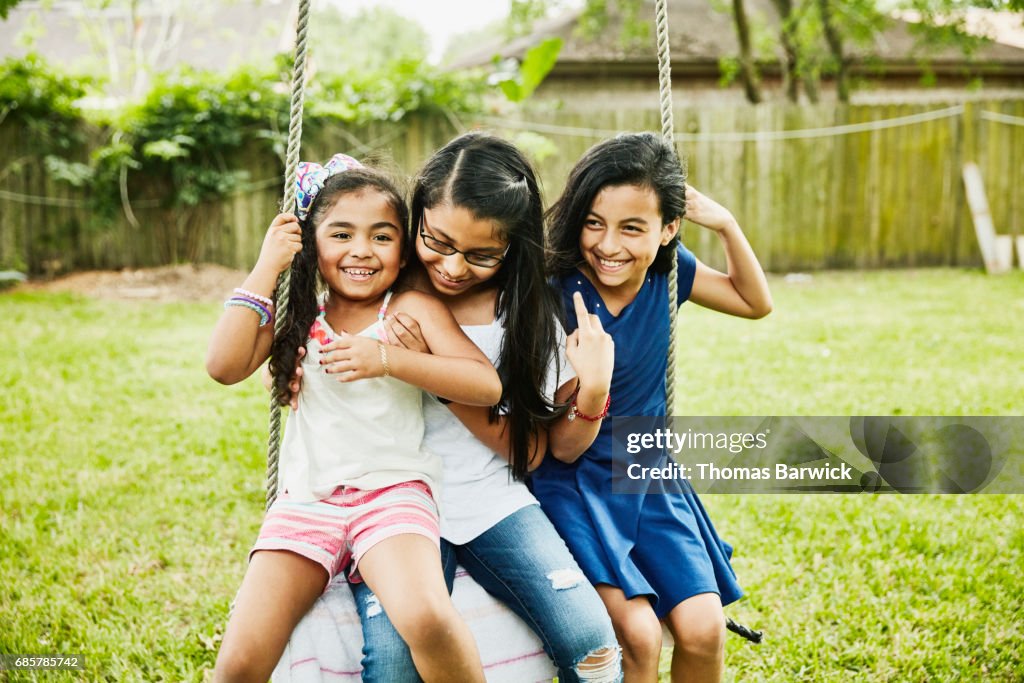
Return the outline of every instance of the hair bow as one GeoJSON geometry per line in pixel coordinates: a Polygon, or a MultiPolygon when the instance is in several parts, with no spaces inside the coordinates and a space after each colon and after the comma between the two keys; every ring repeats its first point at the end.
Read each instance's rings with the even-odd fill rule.
{"type": "Polygon", "coordinates": [[[322,165],[312,162],[300,162],[297,167],[297,177],[296,212],[299,220],[305,220],[315,197],[319,194],[328,178],[339,173],[349,170],[363,168],[361,163],[348,155],[337,153],[326,164],[322,165]]]}

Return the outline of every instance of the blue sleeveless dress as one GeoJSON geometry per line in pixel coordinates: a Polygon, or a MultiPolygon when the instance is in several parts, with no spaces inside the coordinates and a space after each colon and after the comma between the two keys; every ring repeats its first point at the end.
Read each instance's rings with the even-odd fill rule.
{"type": "MultiPolygon", "coordinates": [[[[532,490],[592,584],[608,584],[622,589],[627,598],[647,595],[658,617],[663,619],[679,603],[700,593],[718,593],[724,605],[735,601],[743,595],[729,561],[732,548],[719,538],[698,496],[682,485],[669,492],[641,494],[612,493],[612,421],[606,418],[594,443],[574,464],[564,464],[549,455],[532,475],[532,490]]],[[[578,327],[572,297],[579,290],[590,313],[595,313],[616,344],[609,416],[664,416],[666,405],[665,379],[668,345],[668,274],[650,271],[636,298],[616,316],[610,315],[598,291],[579,271],[554,281],[561,293],[567,316],[567,333],[578,327]]],[[[679,305],[690,297],[697,259],[681,244],[677,248],[679,305]]]]}

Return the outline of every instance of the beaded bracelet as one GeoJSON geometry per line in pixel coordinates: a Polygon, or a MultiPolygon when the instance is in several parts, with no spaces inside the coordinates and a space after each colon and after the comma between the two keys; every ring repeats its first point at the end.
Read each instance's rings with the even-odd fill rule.
{"type": "Polygon", "coordinates": [[[235,306],[240,306],[248,308],[252,310],[260,315],[260,328],[266,325],[272,320],[272,316],[269,310],[261,304],[253,300],[242,297],[234,297],[224,302],[224,307],[235,306]]]}
{"type": "Polygon", "coordinates": [[[605,404],[602,410],[598,415],[590,416],[583,413],[578,410],[577,399],[580,387],[578,383],[575,391],[574,391],[567,416],[567,420],[571,422],[578,418],[590,422],[598,422],[607,416],[609,410],[611,397],[609,392],[606,399],[605,404]]]}
{"type": "Polygon", "coordinates": [[[236,288],[232,291],[237,294],[263,304],[267,307],[273,307],[274,303],[272,299],[241,288],[236,288]]]}

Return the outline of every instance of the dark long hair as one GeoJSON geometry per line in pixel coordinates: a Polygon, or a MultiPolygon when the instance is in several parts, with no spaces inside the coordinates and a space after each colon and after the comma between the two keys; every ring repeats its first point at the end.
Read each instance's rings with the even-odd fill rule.
{"type": "Polygon", "coordinates": [[[510,247],[498,272],[485,284],[499,289],[495,313],[503,322],[504,329],[497,368],[503,386],[501,403],[490,411],[491,422],[496,421],[502,410],[507,414],[511,445],[510,463],[512,476],[520,481],[527,475],[530,456],[530,439],[565,411],[557,409],[545,395],[545,383],[549,362],[556,349],[559,302],[557,296],[546,280],[544,258],[543,207],[538,183],[531,165],[517,148],[506,140],[480,133],[469,133],[452,140],[429,159],[416,179],[411,203],[412,235],[420,224],[424,210],[445,204],[468,210],[476,220],[490,220],[497,224],[500,236],[510,247]]]}
{"type": "MultiPolygon", "coordinates": [[[[343,195],[370,189],[381,193],[396,212],[400,228],[408,224],[408,207],[394,181],[380,172],[366,167],[343,171],[328,178],[323,187],[314,199],[306,218],[300,222],[302,233],[302,249],[293,259],[291,267],[288,307],[282,329],[275,337],[271,348],[270,369],[274,381],[273,396],[281,405],[287,405],[290,393],[287,387],[295,372],[298,348],[305,345],[310,328],[318,312],[318,255],[316,245],[316,227],[343,195]]],[[[411,245],[410,241],[403,233],[403,262],[407,261],[411,245]]]]}
{"type": "MultiPolygon", "coordinates": [[[[674,148],[661,137],[650,133],[620,135],[592,146],[579,160],[571,171],[562,195],[548,211],[547,217],[551,250],[548,258],[550,272],[558,277],[573,272],[583,260],[579,247],[580,235],[595,198],[603,188],[613,186],[633,186],[650,189],[657,195],[663,225],[683,216],[685,211],[685,172],[674,148]]],[[[651,268],[658,272],[669,272],[678,239],[678,231],[669,244],[660,247],[651,268]]]]}

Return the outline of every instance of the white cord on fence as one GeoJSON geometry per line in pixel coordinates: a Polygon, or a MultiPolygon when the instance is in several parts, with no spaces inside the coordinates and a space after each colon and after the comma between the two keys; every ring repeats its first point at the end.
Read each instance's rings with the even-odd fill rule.
{"type": "Polygon", "coordinates": [[[1024,118],[1000,113],[999,112],[983,111],[980,112],[980,117],[985,120],[1018,126],[1024,126],[1024,118]]]}
{"type": "MultiPolygon", "coordinates": [[[[736,132],[674,133],[675,140],[686,142],[751,142],[817,138],[869,132],[902,126],[912,125],[929,121],[961,115],[964,111],[963,105],[955,105],[948,108],[887,119],[819,128],[769,131],[736,132]]],[[[568,136],[600,138],[612,137],[624,131],[605,129],[592,129],[522,121],[493,117],[483,117],[482,122],[499,127],[568,136]]],[[[982,117],[987,118],[989,112],[982,112],[982,117]]]]}

